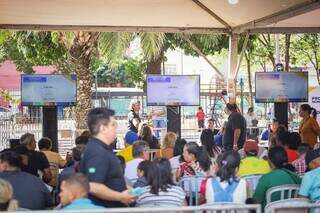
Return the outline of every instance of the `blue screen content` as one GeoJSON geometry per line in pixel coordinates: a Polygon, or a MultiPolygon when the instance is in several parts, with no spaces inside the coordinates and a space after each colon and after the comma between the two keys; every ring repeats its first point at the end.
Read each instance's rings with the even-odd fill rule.
{"type": "Polygon", "coordinates": [[[256,82],[255,86],[256,94],[256,99],[255,97],[257,103],[262,103],[285,102],[308,102],[308,72],[256,72],[256,82]]]}
{"type": "Polygon", "coordinates": [[[76,90],[77,80],[76,75],[71,75],[67,76],[61,75],[21,75],[21,101],[22,105],[27,106],[48,106],[52,105],[57,106],[64,106],[75,105],[77,96],[76,90]]]}
{"type": "Polygon", "coordinates": [[[195,106],[200,104],[200,76],[196,75],[192,76],[184,75],[186,76],[180,75],[175,76],[171,75],[148,75],[146,81],[147,79],[147,105],[152,106],[195,106]]]}

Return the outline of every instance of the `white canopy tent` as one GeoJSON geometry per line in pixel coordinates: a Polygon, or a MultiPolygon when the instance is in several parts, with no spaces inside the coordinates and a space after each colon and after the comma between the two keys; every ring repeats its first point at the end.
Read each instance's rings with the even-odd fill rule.
{"type": "Polygon", "coordinates": [[[235,32],[240,33],[245,31],[260,32],[277,31],[282,33],[295,31],[312,32],[320,30],[320,2],[316,0],[241,0],[236,4],[232,5],[226,0],[89,0],[0,0],[0,27],[13,29],[70,30],[115,31],[150,31],[173,32],[212,33],[226,33],[235,32]]]}
{"type": "MultiPolygon", "coordinates": [[[[230,4],[228,0],[89,0],[0,0],[0,29],[39,30],[65,30],[102,31],[126,31],[137,32],[141,31],[162,32],[205,33],[224,33],[230,35],[229,62],[229,78],[235,79],[237,74],[237,48],[238,34],[245,33],[297,33],[320,32],[320,0],[238,0],[237,4],[230,4]]],[[[234,90],[234,80],[228,86],[234,90]]]]}

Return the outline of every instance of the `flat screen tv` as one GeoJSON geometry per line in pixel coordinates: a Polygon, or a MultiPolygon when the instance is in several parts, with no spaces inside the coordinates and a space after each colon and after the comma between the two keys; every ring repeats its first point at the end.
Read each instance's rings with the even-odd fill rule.
{"type": "Polygon", "coordinates": [[[76,104],[77,96],[77,79],[76,75],[47,75],[38,74],[34,75],[21,75],[21,102],[23,106],[70,106],[76,104]]]}
{"type": "Polygon", "coordinates": [[[148,75],[146,80],[147,84],[147,105],[150,106],[196,106],[200,105],[200,75],[148,75]]]}
{"type": "Polygon", "coordinates": [[[308,72],[256,72],[255,77],[255,99],[257,103],[266,103],[289,102],[308,102],[308,72]]]}

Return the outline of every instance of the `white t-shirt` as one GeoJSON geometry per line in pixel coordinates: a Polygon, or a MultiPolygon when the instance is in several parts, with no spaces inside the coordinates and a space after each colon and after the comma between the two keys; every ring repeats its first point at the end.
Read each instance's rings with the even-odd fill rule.
{"type": "MultiPolygon", "coordinates": [[[[246,181],[244,179],[240,179],[238,185],[233,194],[233,203],[238,203],[245,204],[247,197],[246,181]]],[[[206,187],[206,200],[207,204],[210,204],[215,203],[214,197],[214,193],[212,185],[212,178],[210,178],[207,180],[206,187]]],[[[221,182],[219,181],[220,186],[224,189],[228,186],[228,182],[226,181],[221,182]]]]}
{"type": "Polygon", "coordinates": [[[166,118],[166,108],[162,106],[152,106],[151,109],[152,120],[165,120],[166,118]]]}
{"type": "Polygon", "coordinates": [[[172,170],[174,170],[178,169],[180,165],[180,161],[179,160],[181,156],[179,155],[177,156],[175,156],[170,159],[169,160],[169,161],[171,165],[172,170]]]}
{"type": "Polygon", "coordinates": [[[126,164],[125,173],[125,175],[124,176],[129,179],[136,179],[138,178],[137,173],[137,168],[140,162],[144,161],[145,160],[141,158],[138,158],[134,159],[130,161],[126,164]]]}
{"type": "Polygon", "coordinates": [[[257,118],[255,114],[251,115],[247,114],[244,115],[246,116],[244,116],[247,122],[247,127],[249,127],[253,126],[252,123],[253,120],[257,120],[257,118]]]}

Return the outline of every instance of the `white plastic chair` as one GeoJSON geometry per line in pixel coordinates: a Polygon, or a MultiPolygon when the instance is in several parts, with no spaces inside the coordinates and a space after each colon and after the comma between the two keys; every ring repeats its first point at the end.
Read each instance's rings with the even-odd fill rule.
{"type": "Polygon", "coordinates": [[[308,212],[308,208],[297,208],[302,205],[309,204],[309,199],[303,198],[294,198],[292,199],[288,199],[276,201],[270,203],[265,206],[265,213],[306,213],[308,212]],[[295,209],[291,209],[293,208],[288,209],[288,207],[286,210],[286,206],[290,206],[290,207],[294,206],[298,207],[295,209]],[[283,209],[280,209],[281,208],[283,209]]]}
{"type": "Polygon", "coordinates": [[[204,176],[191,176],[189,177],[182,177],[180,181],[179,182],[180,187],[185,191],[187,197],[189,197],[189,206],[196,205],[196,206],[199,205],[199,196],[201,184],[202,180],[206,177],[204,176]]]}
{"type": "Polygon", "coordinates": [[[267,190],[266,197],[267,204],[273,202],[271,199],[272,195],[276,193],[280,193],[280,200],[295,198],[299,197],[298,196],[298,192],[299,192],[300,185],[294,184],[285,184],[287,185],[282,185],[274,187],[271,188],[267,190]]]}
{"type": "Polygon", "coordinates": [[[261,178],[262,175],[248,175],[246,176],[240,177],[246,181],[248,188],[248,197],[252,197],[254,193],[260,178],[261,178]]]}
{"type": "MultiPolygon", "coordinates": [[[[210,210],[204,211],[207,213],[250,213],[250,211],[248,210],[231,210],[227,209],[229,210],[210,210]]],[[[239,209],[245,205],[246,204],[240,203],[223,202],[213,202],[215,203],[211,203],[203,205],[204,206],[209,206],[222,205],[226,205],[226,206],[230,205],[235,206],[239,206],[239,209]]]]}

